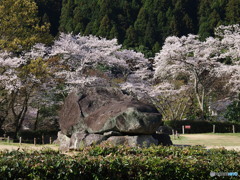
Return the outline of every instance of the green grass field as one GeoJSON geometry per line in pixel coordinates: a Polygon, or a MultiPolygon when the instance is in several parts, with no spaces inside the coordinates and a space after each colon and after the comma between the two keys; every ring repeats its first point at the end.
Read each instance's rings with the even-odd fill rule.
{"type": "MultiPolygon", "coordinates": [[[[240,149],[240,133],[214,133],[216,134],[210,133],[206,133],[204,134],[188,134],[180,135],[179,138],[174,138],[171,134],[171,139],[174,145],[200,145],[208,147],[235,147],[239,149],[240,149]]],[[[38,145],[34,146],[33,144],[24,144],[24,143],[20,145],[19,143],[9,143],[1,141],[0,142],[0,150],[8,149],[9,150],[23,149],[34,150],[39,150],[49,148],[54,150],[58,150],[58,146],[56,145],[48,145],[50,144],[44,145],[38,145]]]]}
{"type": "Polygon", "coordinates": [[[240,133],[214,133],[216,134],[211,133],[208,133],[204,134],[183,134],[178,138],[174,138],[171,134],[171,139],[173,142],[173,144],[186,145],[194,145],[213,146],[240,146],[240,133]]]}

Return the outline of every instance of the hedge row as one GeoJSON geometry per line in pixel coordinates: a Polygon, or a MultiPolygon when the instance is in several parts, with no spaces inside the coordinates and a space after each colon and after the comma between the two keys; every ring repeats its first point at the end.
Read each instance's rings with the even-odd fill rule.
{"type": "Polygon", "coordinates": [[[182,131],[182,126],[189,125],[191,126],[191,129],[185,129],[185,132],[190,133],[208,133],[213,132],[213,125],[215,125],[215,132],[218,133],[231,133],[233,132],[233,128],[232,125],[236,126],[235,127],[235,132],[240,132],[240,124],[236,123],[225,122],[221,122],[203,121],[194,121],[187,120],[183,121],[164,121],[164,125],[166,125],[177,131],[181,133],[182,131]]]}
{"type": "MultiPolygon", "coordinates": [[[[190,179],[218,179],[218,177],[211,177],[209,172],[237,172],[240,168],[240,153],[235,151],[228,151],[224,149],[218,149],[207,150],[200,147],[188,147],[182,148],[171,146],[169,147],[153,146],[149,148],[133,148],[121,146],[115,147],[102,145],[102,146],[89,147],[81,150],[78,154],[69,156],[53,151],[47,150],[40,152],[35,152],[29,153],[16,151],[8,152],[0,152],[0,175],[1,179],[170,179],[168,180],[175,179],[181,180],[190,179]]],[[[221,179],[227,179],[230,177],[222,177],[221,179]]]]}

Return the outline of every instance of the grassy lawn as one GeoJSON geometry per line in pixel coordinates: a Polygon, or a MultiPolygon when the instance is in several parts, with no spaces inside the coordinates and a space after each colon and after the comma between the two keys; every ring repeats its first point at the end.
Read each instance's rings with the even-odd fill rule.
{"type": "MultiPolygon", "coordinates": [[[[179,138],[174,139],[174,138],[171,134],[171,139],[174,145],[200,145],[208,147],[216,147],[214,146],[223,147],[236,147],[240,150],[240,133],[234,133],[236,134],[230,133],[214,133],[216,134],[210,133],[206,133],[202,134],[186,134],[182,135],[182,133],[179,138]]],[[[13,150],[19,150],[17,149],[24,150],[34,150],[49,149],[58,150],[59,146],[54,144],[38,145],[34,146],[33,144],[29,144],[23,143],[21,145],[18,143],[11,143],[13,142],[8,143],[6,142],[0,141],[0,150],[6,150],[4,149],[13,150]]]]}
{"type": "Polygon", "coordinates": [[[173,142],[173,144],[188,145],[194,145],[213,146],[240,146],[240,133],[234,133],[236,134],[230,133],[214,133],[216,134],[211,133],[208,133],[204,134],[188,134],[180,135],[180,137],[176,139],[172,138],[174,137],[172,135],[171,138],[173,142]]]}

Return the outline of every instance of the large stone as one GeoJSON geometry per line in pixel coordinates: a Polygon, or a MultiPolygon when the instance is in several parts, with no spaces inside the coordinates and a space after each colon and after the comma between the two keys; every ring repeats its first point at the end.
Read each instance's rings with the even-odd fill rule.
{"type": "Polygon", "coordinates": [[[105,132],[103,135],[107,138],[113,136],[121,136],[123,135],[119,132],[115,131],[108,131],[110,132],[105,132]]]}
{"type": "MultiPolygon", "coordinates": [[[[81,119],[81,111],[79,107],[79,96],[78,96],[74,93],[70,93],[68,97],[66,98],[63,106],[60,112],[59,123],[61,131],[64,134],[71,135],[72,133],[72,128],[75,126],[73,125],[77,125],[81,119]]],[[[83,129],[83,127],[78,127],[81,128],[83,129]]]]}
{"type": "Polygon", "coordinates": [[[129,99],[121,102],[110,103],[100,108],[95,112],[85,119],[83,120],[86,125],[86,130],[90,133],[101,133],[109,131],[117,131],[122,133],[133,134],[151,134],[155,132],[157,127],[161,124],[161,116],[154,107],[142,103],[138,101],[130,100],[129,99]]]}
{"type": "Polygon", "coordinates": [[[163,125],[165,126],[161,126],[157,129],[156,133],[159,134],[165,134],[172,135],[172,131],[173,129],[171,127],[167,126],[163,125]]]}
{"type": "Polygon", "coordinates": [[[58,131],[58,139],[60,143],[59,148],[60,151],[64,152],[69,150],[70,144],[70,138],[65,135],[60,131],[59,133],[58,131]]]}
{"type": "Polygon", "coordinates": [[[77,150],[80,148],[84,147],[84,139],[86,138],[87,134],[83,133],[75,133],[71,136],[70,143],[70,149],[77,150]]]}
{"type": "Polygon", "coordinates": [[[86,146],[90,146],[94,144],[99,144],[107,138],[103,135],[97,134],[89,134],[84,140],[84,145],[86,146]]]}
{"type": "Polygon", "coordinates": [[[173,144],[172,143],[170,136],[167,134],[161,133],[163,134],[153,134],[152,137],[158,141],[157,145],[169,146],[173,144]]]}
{"type": "Polygon", "coordinates": [[[127,134],[150,134],[154,133],[161,124],[161,115],[153,105],[141,102],[129,96],[123,94],[120,90],[113,88],[107,88],[100,87],[96,88],[90,88],[85,92],[80,94],[79,96],[73,93],[72,92],[66,100],[64,105],[61,111],[60,120],[60,125],[61,131],[65,134],[72,134],[76,132],[83,132],[102,134],[105,132],[114,131],[127,134]]]}
{"type": "Polygon", "coordinates": [[[124,144],[131,146],[149,146],[152,144],[156,145],[160,143],[158,137],[153,138],[152,134],[155,134],[158,127],[162,124],[161,120],[162,116],[152,104],[147,103],[147,99],[144,103],[130,96],[124,94],[117,88],[95,87],[93,88],[87,88],[84,92],[76,93],[72,93],[67,97],[63,106],[60,112],[60,120],[59,122],[61,130],[58,139],[60,142],[60,150],[72,149],[77,150],[82,147],[89,146],[93,144],[99,144],[105,142],[110,143],[115,145],[124,144]]]}
{"type": "Polygon", "coordinates": [[[79,133],[75,133],[71,136],[70,145],[69,149],[74,150],[79,150],[80,148],[84,148],[84,147],[93,145],[94,144],[99,144],[103,141],[107,139],[107,136],[102,135],[98,134],[91,134],[79,133]]]}
{"type": "Polygon", "coordinates": [[[157,145],[158,143],[159,142],[150,135],[140,135],[138,136],[113,136],[107,139],[104,143],[109,143],[109,144],[117,146],[118,145],[126,145],[132,147],[138,146],[143,147],[149,147],[151,145],[157,145]]]}

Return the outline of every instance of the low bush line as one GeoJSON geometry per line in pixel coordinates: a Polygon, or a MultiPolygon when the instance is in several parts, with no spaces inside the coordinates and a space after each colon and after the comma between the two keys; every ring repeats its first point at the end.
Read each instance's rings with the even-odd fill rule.
{"type": "MultiPolygon", "coordinates": [[[[215,149],[207,150],[201,147],[194,146],[181,148],[172,146],[168,147],[154,146],[147,148],[135,148],[120,146],[115,147],[111,146],[102,145],[98,146],[88,147],[80,150],[77,154],[71,155],[62,154],[56,151],[49,150],[28,152],[10,151],[4,151],[0,152],[0,175],[1,179],[79,179],[171,179],[185,179],[213,179],[218,177],[211,177],[210,172],[237,172],[240,168],[240,153],[235,151],[228,151],[224,149],[215,149]]],[[[221,177],[227,179],[228,177],[221,177]]],[[[233,179],[238,177],[232,177],[233,179]]]]}

